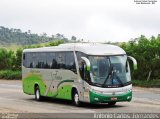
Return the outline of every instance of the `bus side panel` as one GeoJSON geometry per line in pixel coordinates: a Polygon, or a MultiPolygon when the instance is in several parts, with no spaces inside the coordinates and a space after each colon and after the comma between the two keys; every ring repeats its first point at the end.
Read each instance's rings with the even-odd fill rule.
{"type": "Polygon", "coordinates": [[[67,99],[68,100],[72,100],[72,92],[71,94],[72,90],[72,86],[70,85],[66,85],[68,84],[64,85],[58,88],[58,94],[56,98],[67,99]]]}
{"type": "Polygon", "coordinates": [[[23,79],[23,92],[27,94],[32,94],[33,96],[34,92],[34,86],[31,85],[33,85],[33,81],[31,80],[29,80],[31,79],[27,77],[23,79]]]}
{"type": "Polygon", "coordinates": [[[49,97],[49,94],[51,94],[51,92],[55,95],[50,95],[51,96],[55,98],[66,99],[71,100],[72,98],[72,89],[73,85],[77,80],[77,74],[76,74],[73,72],[69,70],[59,69],[55,77],[52,78],[55,78],[53,82],[49,91],[48,95],[49,97]],[[56,94],[54,92],[55,87],[57,89],[56,94]],[[54,83],[54,88],[52,88],[53,86],[54,83]]]}
{"type": "Polygon", "coordinates": [[[46,87],[45,83],[44,83],[41,75],[39,74],[33,73],[29,73],[23,80],[23,89],[24,93],[31,94],[33,95],[35,90],[35,84],[37,84],[39,86],[41,95],[43,95],[44,96],[46,91],[46,87]]]}
{"type": "Polygon", "coordinates": [[[30,73],[30,69],[28,68],[24,68],[26,67],[22,66],[22,77],[23,91],[24,93],[32,95],[31,94],[33,95],[34,93],[34,87],[30,85],[33,85],[33,81],[32,81],[30,76],[31,74],[30,73]]]}

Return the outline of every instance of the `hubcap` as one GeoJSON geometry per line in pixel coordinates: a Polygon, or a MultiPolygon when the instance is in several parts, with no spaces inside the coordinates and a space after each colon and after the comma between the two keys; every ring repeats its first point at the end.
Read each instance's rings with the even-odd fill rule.
{"type": "Polygon", "coordinates": [[[39,100],[40,95],[39,94],[39,90],[37,88],[36,93],[36,99],[39,100]]]}
{"type": "Polygon", "coordinates": [[[79,97],[77,93],[76,93],[74,97],[75,102],[77,105],[79,101],[79,97]]]}

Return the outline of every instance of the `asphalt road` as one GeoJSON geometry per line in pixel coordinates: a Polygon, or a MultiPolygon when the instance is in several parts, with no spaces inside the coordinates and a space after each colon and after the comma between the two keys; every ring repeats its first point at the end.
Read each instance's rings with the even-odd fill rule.
{"type": "Polygon", "coordinates": [[[76,117],[83,117],[87,116],[81,113],[132,113],[160,113],[160,89],[156,89],[148,88],[150,89],[144,88],[134,87],[133,90],[133,98],[131,102],[122,102],[116,103],[116,105],[112,107],[104,104],[102,105],[97,105],[85,104],[84,103],[82,107],[74,107],[70,101],[53,99],[48,99],[48,97],[45,101],[39,102],[35,101],[33,95],[28,95],[24,94],[22,90],[21,81],[12,81],[0,80],[0,112],[3,113],[42,113],[41,117],[45,116],[46,118],[49,114],[46,113],[58,113],[58,117],[62,117],[66,115],[60,114],[59,113],[65,113],[71,116],[71,117],[75,116],[76,117]]]}

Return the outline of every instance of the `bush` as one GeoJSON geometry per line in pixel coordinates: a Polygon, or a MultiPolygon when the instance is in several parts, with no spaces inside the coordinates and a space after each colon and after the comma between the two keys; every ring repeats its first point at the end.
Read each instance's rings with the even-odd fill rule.
{"type": "Polygon", "coordinates": [[[14,52],[12,51],[8,51],[7,49],[1,48],[0,49],[0,68],[2,71],[2,69],[4,70],[8,69],[12,69],[12,63],[15,61],[13,61],[15,58],[14,52]]]}
{"type": "Polygon", "coordinates": [[[144,87],[153,88],[157,87],[155,88],[160,88],[160,79],[155,79],[151,80],[148,80],[150,81],[144,80],[132,80],[132,82],[133,86],[137,86],[144,87]]]}
{"type": "Polygon", "coordinates": [[[22,72],[20,71],[4,70],[2,71],[1,69],[0,74],[0,79],[21,79],[22,77],[22,72]]]}

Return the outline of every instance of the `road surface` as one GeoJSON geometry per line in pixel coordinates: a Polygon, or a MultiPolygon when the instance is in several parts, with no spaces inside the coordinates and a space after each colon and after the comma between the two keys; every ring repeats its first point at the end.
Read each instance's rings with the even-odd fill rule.
{"type": "MultiPolygon", "coordinates": [[[[84,103],[82,107],[77,107],[73,106],[71,102],[69,101],[53,99],[46,99],[45,101],[39,102],[35,101],[33,95],[28,95],[24,94],[22,90],[21,81],[13,80],[14,81],[0,80],[0,112],[2,113],[64,113],[71,114],[72,112],[72,116],[79,117],[83,117],[83,115],[81,114],[76,114],[79,113],[160,113],[160,89],[156,89],[148,88],[150,89],[145,88],[133,87],[133,98],[131,102],[120,102],[116,103],[116,105],[111,107],[107,105],[97,105],[85,104],[84,103]]],[[[49,115],[45,114],[45,118],[47,116],[49,115]]]]}

